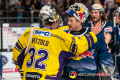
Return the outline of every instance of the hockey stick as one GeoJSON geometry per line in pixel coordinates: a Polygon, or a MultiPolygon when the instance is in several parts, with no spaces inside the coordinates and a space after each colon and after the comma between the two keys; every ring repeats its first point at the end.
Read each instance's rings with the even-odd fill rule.
{"type": "MultiPolygon", "coordinates": [[[[116,20],[115,22],[116,17],[114,17],[114,41],[116,44],[116,20]]],[[[115,74],[117,71],[117,61],[116,57],[117,55],[116,50],[114,54],[115,60],[115,74]]],[[[117,76],[114,77],[117,78],[117,76]]]]}
{"type": "Polygon", "coordinates": [[[31,41],[32,39],[34,28],[34,26],[32,26],[31,29],[29,39],[28,44],[25,51],[24,55],[26,55],[27,52],[31,41]]]}
{"type": "MultiPolygon", "coordinates": [[[[31,26],[31,29],[29,39],[26,49],[24,54],[25,56],[27,52],[31,41],[32,39],[34,28],[34,26],[31,26]]],[[[21,69],[19,69],[20,74],[21,73],[21,69]]]]}

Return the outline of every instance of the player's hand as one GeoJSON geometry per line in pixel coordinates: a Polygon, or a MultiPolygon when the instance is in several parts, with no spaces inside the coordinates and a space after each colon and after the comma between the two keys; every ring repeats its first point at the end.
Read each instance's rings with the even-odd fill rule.
{"type": "Polygon", "coordinates": [[[102,29],[102,27],[101,23],[97,23],[94,27],[94,25],[92,25],[91,30],[93,33],[97,35],[102,29]]]}
{"type": "Polygon", "coordinates": [[[120,53],[120,43],[118,42],[114,42],[112,39],[108,45],[111,50],[111,53],[115,53],[115,51],[117,55],[118,54],[120,53]]]}
{"type": "Polygon", "coordinates": [[[108,46],[108,42],[109,43],[111,39],[111,35],[108,33],[104,32],[105,41],[108,46]]]}

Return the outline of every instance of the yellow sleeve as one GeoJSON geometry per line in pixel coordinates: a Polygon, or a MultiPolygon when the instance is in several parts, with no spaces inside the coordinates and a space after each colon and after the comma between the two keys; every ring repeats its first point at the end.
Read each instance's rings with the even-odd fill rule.
{"type": "MultiPolygon", "coordinates": [[[[74,37],[75,41],[76,46],[77,44],[76,52],[74,52],[74,54],[79,55],[81,53],[82,53],[91,47],[92,47],[93,44],[97,42],[97,38],[95,34],[93,32],[89,32],[89,33],[84,35],[80,37],[74,37]]],[[[73,45],[73,47],[74,47],[74,46],[73,45]]]]}
{"type": "Polygon", "coordinates": [[[25,56],[24,55],[25,50],[28,43],[30,32],[31,28],[30,28],[26,30],[19,39],[16,43],[13,49],[13,59],[15,63],[17,69],[21,69],[23,61],[25,56]]]}
{"type": "Polygon", "coordinates": [[[78,55],[78,54],[82,53],[88,49],[88,48],[92,47],[93,44],[97,42],[97,38],[95,34],[93,32],[89,32],[89,33],[84,35],[80,37],[76,37],[78,36],[74,37],[72,34],[66,33],[62,34],[63,38],[65,38],[64,42],[62,43],[61,44],[62,48],[66,51],[71,52],[74,54],[78,55]],[[68,50],[69,48],[69,51],[68,50]]]}
{"type": "Polygon", "coordinates": [[[69,30],[69,26],[67,24],[66,26],[62,26],[57,29],[64,31],[69,30]]]}

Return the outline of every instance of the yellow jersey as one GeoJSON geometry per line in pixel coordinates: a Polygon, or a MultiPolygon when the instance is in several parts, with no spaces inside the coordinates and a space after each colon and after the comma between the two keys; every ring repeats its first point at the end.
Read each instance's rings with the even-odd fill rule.
{"type": "Polygon", "coordinates": [[[48,27],[38,29],[40,28],[38,28],[34,27],[34,34],[33,34],[31,42],[28,50],[26,55],[24,55],[26,47],[27,47],[28,42],[30,34],[31,28],[28,29],[24,32],[15,45],[13,49],[13,59],[15,62],[15,64],[17,69],[21,69],[21,80],[56,80],[60,80],[60,76],[61,76],[64,66],[69,56],[70,57],[76,55],[80,55],[78,54],[82,53],[92,46],[93,44],[97,42],[97,39],[94,33],[93,32],[89,32],[89,34],[86,34],[81,37],[73,37],[73,35],[65,32],[61,30],[55,29],[51,29],[48,27]]]}
{"type": "Polygon", "coordinates": [[[67,24],[66,26],[62,26],[57,29],[67,32],[69,31],[69,26],[67,24]]]}

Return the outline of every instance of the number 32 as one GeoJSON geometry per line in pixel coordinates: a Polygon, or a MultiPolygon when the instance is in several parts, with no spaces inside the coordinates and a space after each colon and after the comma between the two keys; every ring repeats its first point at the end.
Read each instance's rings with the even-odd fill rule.
{"type": "Polygon", "coordinates": [[[37,50],[33,47],[32,46],[29,50],[28,54],[32,54],[30,58],[31,59],[27,61],[27,66],[26,64],[27,68],[31,68],[32,67],[34,62],[35,62],[34,67],[36,69],[44,70],[45,72],[46,68],[46,64],[42,63],[43,62],[47,60],[48,60],[49,55],[48,51],[44,49],[40,49],[38,50],[36,55],[41,56],[41,57],[34,60],[35,55],[36,51],[37,50]]]}

